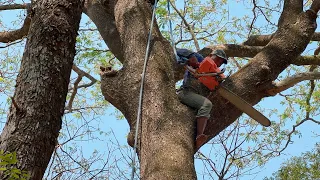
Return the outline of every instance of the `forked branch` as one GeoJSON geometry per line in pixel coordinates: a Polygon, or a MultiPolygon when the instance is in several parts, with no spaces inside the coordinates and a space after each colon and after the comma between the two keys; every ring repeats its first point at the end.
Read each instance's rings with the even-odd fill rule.
{"type": "Polygon", "coordinates": [[[67,108],[70,111],[72,111],[72,105],[75,97],[77,93],[78,89],[83,88],[89,87],[93,85],[97,80],[89,74],[86,72],[82,70],[75,65],[73,65],[72,68],[78,75],[78,76],[75,82],[74,83],[73,91],[70,98],[67,108]],[[79,85],[79,84],[84,76],[91,80],[91,82],[87,84],[79,85]]]}

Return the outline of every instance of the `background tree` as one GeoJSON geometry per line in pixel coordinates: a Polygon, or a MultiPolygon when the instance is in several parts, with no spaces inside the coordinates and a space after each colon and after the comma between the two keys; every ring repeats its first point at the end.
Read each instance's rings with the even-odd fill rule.
{"type": "Polygon", "coordinates": [[[284,163],[283,163],[281,167],[277,172],[273,174],[273,177],[267,178],[264,179],[268,180],[272,180],[277,179],[281,180],[292,179],[316,179],[320,177],[320,172],[319,168],[320,164],[319,145],[318,143],[315,148],[311,151],[304,153],[300,156],[291,158],[284,163]]]}
{"type": "MultiPolygon", "coordinates": [[[[194,1],[194,6],[184,6],[184,11],[176,14],[181,18],[180,29],[186,28],[186,31],[180,31],[177,43],[193,41],[197,50],[200,44],[209,41],[210,44],[218,44],[211,39],[217,39],[221,42],[233,42],[237,43],[205,48],[199,52],[206,54],[214,48],[223,48],[229,56],[238,57],[253,57],[250,61],[235,59],[234,65],[242,68],[227,80],[225,85],[252,104],[256,104],[263,98],[277,94],[303,80],[313,80],[318,78],[318,72],[309,72],[293,76],[292,72],[287,74],[293,78],[287,79],[278,75],[286,69],[291,70],[290,64],[301,65],[318,65],[318,56],[308,57],[299,56],[305,49],[310,40],[317,41],[317,33],[315,33],[316,14],[320,7],[315,0],[308,12],[303,12],[303,1],[284,1],[283,5],[279,4],[282,12],[278,23],[271,23],[270,16],[271,10],[261,6],[258,2],[253,1],[253,18],[244,34],[238,34],[242,41],[249,35],[264,33],[264,31],[255,25],[259,16],[271,24],[268,32],[274,30],[273,35],[261,35],[249,36],[248,40],[241,45],[238,40],[225,39],[231,27],[238,27],[245,27],[247,21],[243,24],[237,19],[220,26],[218,22],[225,22],[223,18],[216,23],[207,25],[214,28],[201,29],[206,19],[214,19],[209,11],[224,11],[219,5],[226,5],[226,1],[210,1],[207,6],[197,6],[198,1],[194,1]],[[272,83],[277,78],[284,81],[272,83]],[[243,62],[244,66],[236,61],[243,62]]],[[[181,67],[175,65],[174,59],[167,40],[163,38],[156,25],[153,35],[152,48],[148,65],[142,119],[140,154],[141,173],[142,177],[147,179],[172,178],[184,176],[187,180],[195,178],[193,159],[193,112],[179,103],[176,98],[174,89],[176,81],[180,79],[181,67]]],[[[132,132],[134,131],[141,70],[150,19],[151,7],[144,1],[135,2],[127,1],[116,2],[112,1],[86,1],[84,11],[96,25],[102,37],[115,57],[120,61],[123,68],[119,71],[110,71],[103,72],[101,82],[103,94],[107,100],[120,110],[128,121],[132,132]]],[[[311,81],[310,82],[310,91],[297,98],[284,97],[288,99],[288,106],[295,104],[302,108],[303,115],[298,116],[298,121],[291,131],[284,131],[279,128],[284,124],[275,123],[270,131],[258,128],[253,131],[249,130],[249,136],[243,132],[239,131],[238,135],[257,141],[261,142],[261,146],[257,146],[255,155],[263,163],[265,153],[273,156],[280,153],[290,142],[291,135],[296,132],[295,128],[307,121],[319,122],[312,118],[312,115],[317,113],[317,108],[313,108],[314,89],[311,81]],[[284,147],[280,147],[281,142],[288,137],[284,147]],[[267,133],[273,133],[273,136],[264,138],[267,133]],[[273,146],[268,146],[269,142],[278,142],[273,146]]],[[[237,109],[220,97],[213,94],[212,98],[215,97],[213,115],[206,132],[214,137],[238,118],[242,114],[237,109]]],[[[78,99],[74,95],[79,93],[81,77],[90,77],[74,66],[74,71],[79,73],[79,78],[74,79],[74,86],[70,88],[70,94],[66,112],[71,113],[80,109],[72,105],[78,99]]],[[[240,168],[242,162],[231,152],[233,148],[225,148],[227,155],[225,159],[230,160],[240,168]]],[[[19,36],[7,35],[11,33],[3,33],[1,37],[11,37],[11,41],[27,35],[23,31],[19,36]]],[[[283,115],[282,121],[291,118],[293,108],[289,108],[283,115]]],[[[223,165],[219,177],[223,178],[228,166],[223,165]]],[[[129,144],[132,144],[133,137],[131,132],[128,138],[129,144]]],[[[309,9],[312,1],[306,1],[305,8],[309,9]]],[[[217,138],[224,147],[226,141],[222,138],[217,138]]],[[[232,132],[240,126],[230,127],[232,132]]],[[[249,119],[245,119],[243,123],[253,122],[249,119]]],[[[159,17],[159,24],[165,22],[159,17]]],[[[179,7],[172,4],[178,12],[179,7]]],[[[26,22],[22,29],[29,26],[26,22]]],[[[295,73],[304,69],[295,69],[295,73]]]]}
{"type": "MultiPolygon", "coordinates": [[[[15,93],[12,99],[12,103],[6,124],[1,134],[1,139],[0,148],[5,152],[16,152],[18,161],[17,167],[26,171],[30,174],[31,179],[41,179],[46,169],[55,146],[61,126],[61,118],[64,112],[64,104],[67,93],[71,70],[75,53],[75,47],[76,37],[83,5],[80,1],[33,1],[30,8],[30,13],[26,21],[31,18],[27,43],[25,49],[16,83],[15,93]]],[[[2,173],[2,179],[7,177],[2,173]]]]}

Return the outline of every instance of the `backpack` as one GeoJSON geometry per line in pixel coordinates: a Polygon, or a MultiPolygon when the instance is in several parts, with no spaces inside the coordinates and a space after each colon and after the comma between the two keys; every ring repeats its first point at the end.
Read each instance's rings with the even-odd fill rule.
{"type": "Polygon", "coordinates": [[[186,64],[186,62],[190,57],[195,56],[198,60],[200,62],[204,59],[203,56],[198,53],[192,51],[187,49],[181,49],[177,48],[177,63],[180,64],[186,64]]]}

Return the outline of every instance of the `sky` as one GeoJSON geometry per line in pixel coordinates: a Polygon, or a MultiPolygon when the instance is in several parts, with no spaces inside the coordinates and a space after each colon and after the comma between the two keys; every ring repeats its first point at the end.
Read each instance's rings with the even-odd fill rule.
{"type": "MultiPolygon", "coordinates": [[[[105,112],[105,115],[97,118],[97,120],[92,124],[110,133],[106,136],[98,136],[105,139],[102,141],[89,140],[91,137],[83,137],[89,141],[79,141],[78,144],[85,154],[82,156],[90,157],[95,149],[107,149],[114,148],[107,144],[110,143],[118,143],[122,146],[126,146],[126,136],[129,131],[129,127],[126,120],[119,120],[114,108],[110,106],[105,112]]],[[[281,156],[269,160],[265,166],[256,169],[250,174],[239,179],[262,179],[279,169],[281,164],[282,163],[292,156],[298,156],[302,153],[312,149],[315,143],[320,141],[320,137],[315,137],[315,133],[318,132],[319,127],[314,125],[313,123],[306,123],[298,128],[302,133],[302,137],[294,136],[292,139],[293,143],[285,150],[281,156]]],[[[229,5],[230,16],[236,15],[241,16],[247,13],[251,10],[241,4],[241,1],[232,1],[229,5]]],[[[277,96],[273,97],[267,98],[257,105],[264,108],[275,107],[280,111],[284,111],[284,108],[279,103],[283,97],[277,96]]],[[[0,13],[1,22],[14,29],[20,26],[11,22],[16,20],[16,11],[6,11],[0,13]]],[[[6,104],[7,95],[0,94],[0,105],[8,107],[6,104]]],[[[196,167],[197,171],[202,171],[205,167],[201,161],[196,160],[196,167]]],[[[208,144],[201,148],[201,152],[206,153],[213,147],[208,144]]],[[[119,151],[114,151],[114,156],[119,156],[123,155],[119,151]]],[[[85,23],[87,20],[84,15],[81,23],[85,23]]],[[[296,122],[287,123],[287,127],[291,126],[296,122]]],[[[128,154],[125,156],[131,156],[130,152],[123,150],[128,154]]],[[[277,121],[277,117],[272,117],[272,120],[277,121]]],[[[198,178],[202,180],[202,176],[199,173],[198,178]]],[[[320,119],[317,115],[314,119],[320,119]]],[[[5,45],[0,42],[0,46],[5,45]]],[[[6,60],[1,58],[1,61],[6,60]]],[[[4,50],[1,48],[0,52],[4,50]]],[[[97,74],[95,77],[99,78],[97,74]]],[[[2,117],[3,120],[6,117],[2,117]]]]}

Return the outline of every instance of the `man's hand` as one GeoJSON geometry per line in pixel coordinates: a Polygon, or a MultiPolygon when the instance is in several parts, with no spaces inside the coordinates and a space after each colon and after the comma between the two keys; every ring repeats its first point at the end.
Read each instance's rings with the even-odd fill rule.
{"type": "Polygon", "coordinates": [[[196,69],[197,68],[198,68],[200,64],[195,56],[192,56],[192,57],[188,59],[187,64],[187,65],[191,66],[196,69]]]}

